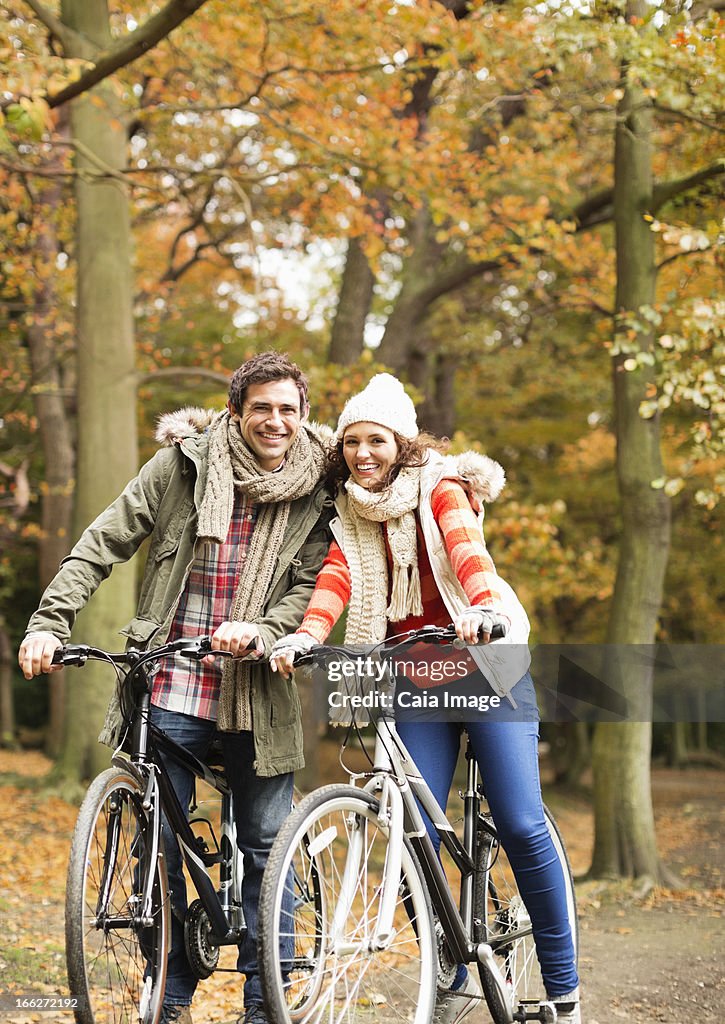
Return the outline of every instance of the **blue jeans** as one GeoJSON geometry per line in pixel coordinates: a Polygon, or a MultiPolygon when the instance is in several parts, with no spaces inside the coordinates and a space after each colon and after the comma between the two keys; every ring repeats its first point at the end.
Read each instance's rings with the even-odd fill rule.
{"type": "MultiPolygon", "coordinates": [[[[445,809],[460,748],[461,731],[467,730],[479,766],[492,816],[530,916],[540,965],[548,996],[553,997],[569,993],[578,985],[573,941],[566,911],[566,893],[563,873],[546,825],[540,785],[538,758],[538,717],[533,682],[528,672],[511,691],[521,711],[521,721],[500,721],[480,715],[468,722],[428,721],[397,722],[398,732],[440,806],[445,809]]],[[[427,829],[437,851],[440,847],[440,838],[424,813],[427,829]]]]}
{"type": "MultiPolygon", "coordinates": [[[[262,876],[270,848],[291,807],[293,788],[293,773],[259,779],[254,769],[254,742],[252,733],[217,733],[215,722],[151,706],[151,722],[202,760],[206,756],[215,737],[221,735],[227,776],[233,793],[238,843],[244,859],[242,903],[247,929],[245,938],[239,947],[238,970],[245,974],[244,1001],[246,1006],[263,1001],[257,970],[256,938],[257,934],[257,907],[262,876]]],[[[164,1001],[168,1005],[190,1005],[198,980],[189,965],[184,946],[183,923],[187,908],[187,897],[182,857],[175,837],[164,815],[162,821],[172,908],[171,944],[164,1001]]],[[[170,758],[164,758],[164,764],[182,807],[188,809],[193,790],[195,776],[170,758]]]]}

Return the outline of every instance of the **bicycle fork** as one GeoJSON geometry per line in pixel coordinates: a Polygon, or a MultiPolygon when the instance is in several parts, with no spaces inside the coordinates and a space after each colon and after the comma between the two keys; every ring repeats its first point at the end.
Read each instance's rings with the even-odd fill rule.
{"type": "Polygon", "coordinates": [[[385,950],[395,938],[393,921],[401,883],[404,814],[401,794],[395,782],[386,776],[377,796],[378,810],[374,824],[388,839],[385,864],[377,905],[377,913],[371,927],[363,937],[352,942],[345,937],[345,927],[350,915],[361,874],[367,871],[366,855],[367,817],[358,817],[351,821],[347,852],[340,887],[340,897],[336,905],[331,928],[333,946],[337,955],[348,955],[365,948],[371,952],[385,950]]]}

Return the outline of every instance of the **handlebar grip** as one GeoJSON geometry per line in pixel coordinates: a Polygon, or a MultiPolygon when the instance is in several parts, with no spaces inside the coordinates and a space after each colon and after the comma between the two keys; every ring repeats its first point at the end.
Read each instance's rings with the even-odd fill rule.
{"type": "Polygon", "coordinates": [[[180,640],[169,646],[170,650],[175,650],[183,656],[196,660],[200,660],[209,655],[216,657],[242,658],[255,652],[258,646],[259,636],[255,636],[247,646],[239,654],[235,655],[230,651],[212,649],[212,636],[206,635],[188,640],[180,640]]]}
{"type": "Polygon", "coordinates": [[[86,645],[73,645],[69,644],[58,648],[54,651],[51,664],[53,665],[76,666],[83,666],[88,659],[90,654],[90,648],[86,645]]]}
{"type": "MultiPolygon", "coordinates": [[[[503,639],[507,634],[507,628],[504,622],[498,622],[493,625],[490,637],[491,640],[503,639]]],[[[479,635],[481,635],[481,631],[479,629],[479,635]]]]}
{"type": "MultiPolygon", "coordinates": [[[[424,627],[420,630],[416,631],[419,635],[415,638],[422,641],[426,639],[424,630],[430,632],[432,640],[444,638],[456,642],[456,633],[452,624],[446,627],[424,627]]],[[[502,639],[508,634],[508,627],[506,623],[502,621],[498,621],[493,625],[490,637],[491,641],[502,639]]],[[[478,634],[480,639],[483,635],[483,630],[481,626],[478,634]]]]}

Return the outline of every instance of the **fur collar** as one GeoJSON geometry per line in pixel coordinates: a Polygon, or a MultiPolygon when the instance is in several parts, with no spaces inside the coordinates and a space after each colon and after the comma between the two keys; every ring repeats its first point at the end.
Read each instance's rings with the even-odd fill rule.
{"type": "Polygon", "coordinates": [[[474,504],[479,506],[483,502],[489,503],[495,501],[503,490],[506,480],[504,471],[501,465],[489,457],[469,450],[457,455],[443,455],[431,450],[429,460],[424,469],[430,473],[430,491],[443,479],[459,479],[465,486],[470,498],[474,499],[474,504]]]}
{"type": "MultiPolygon", "coordinates": [[[[202,434],[207,430],[218,410],[208,409],[191,406],[186,406],[175,411],[164,414],[159,418],[155,436],[156,441],[165,446],[172,446],[185,438],[202,434]]],[[[312,421],[308,421],[306,425],[308,431],[324,444],[330,442],[335,434],[329,426],[312,421]]]]}
{"type": "Polygon", "coordinates": [[[156,441],[166,446],[171,446],[184,438],[202,433],[207,429],[216,413],[214,410],[191,406],[186,406],[175,411],[164,414],[159,418],[155,435],[156,441]]]}
{"type": "Polygon", "coordinates": [[[468,484],[473,494],[482,501],[493,502],[499,497],[506,483],[505,471],[499,463],[487,456],[469,450],[453,457],[460,475],[468,484]]]}

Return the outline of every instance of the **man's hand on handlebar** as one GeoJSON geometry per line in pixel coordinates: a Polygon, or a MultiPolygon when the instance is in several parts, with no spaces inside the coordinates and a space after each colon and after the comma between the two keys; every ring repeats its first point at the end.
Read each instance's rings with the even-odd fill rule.
{"type": "Polygon", "coordinates": [[[18,656],[18,661],[25,678],[29,680],[40,674],[58,671],[62,666],[52,664],[53,655],[56,650],[62,646],[61,640],[52,633],[38,631],[27,634],[19,649],[18,656]]]}
{"type": "MultiPolygon", "coordinates": [[[[212,651],[217,651],[229,653],[235,658],[247,657],[257,660],[264,655],[264,646],[255,623],[224,621],[217,629],[212,636],[211,641],[212,651]]],[[[214,657],[213,653],[202,659],[206,662],[214,662],[214,657]]]]}

